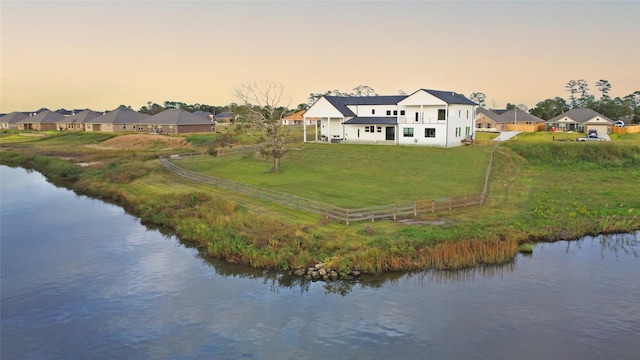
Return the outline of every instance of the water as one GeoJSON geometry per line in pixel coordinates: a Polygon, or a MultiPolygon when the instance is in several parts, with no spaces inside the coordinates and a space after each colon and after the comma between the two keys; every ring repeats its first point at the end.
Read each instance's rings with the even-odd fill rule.
{"type": "Polygon", "coordinates": [[[206,259],[174,237],[145,227],[121,208],[53,187],[39,174],[0,165],[1,185],[1,359],[175,359],[208,358],[223,359],[383,359],[391,358],[540,359],[554,358],[635,359],[640,352],[640,233],[602,237],[588,237],[580,241],[537,245],[532,256],[519,256],[512,265],[456,272],[428,272],[367,277],[356,283],[311,283],[279,274],[233,266],[206,259]]]}

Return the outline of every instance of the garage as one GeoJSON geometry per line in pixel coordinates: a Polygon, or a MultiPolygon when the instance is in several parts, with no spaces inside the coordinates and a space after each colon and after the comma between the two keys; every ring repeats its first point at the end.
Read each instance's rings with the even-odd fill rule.
{"type": "Polygon", "coordinates": [[[611,132],[611,126],[612,125],[607,122],[597,121],[592,121],[585,123],[585,133],[588,133],[590,129],[595,129],[598,133],[599,134],[607,134],[611,132]]]}

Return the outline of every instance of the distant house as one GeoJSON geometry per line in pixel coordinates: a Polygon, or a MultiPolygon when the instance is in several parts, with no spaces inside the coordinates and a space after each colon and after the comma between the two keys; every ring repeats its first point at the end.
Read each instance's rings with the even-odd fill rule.
{"type": "Polygon", "coordinates": [[[85,131],[85,122],[98,117],[101,116],[101,113],[90,110],[87,109],[74,114],[69,116],[63,116],[57,123],[57,129],[62,130],[85,131]]]}
{"type": "MultiPolygon", "coordinates": [[[[324,96],[317,100],[303,115],[304,119],[319,118],[316,127],[316,141],[362,143],[373,143],[446,147],[461,146],[463,140],[473,137],[476,104],[461,94],[450,91],[420,89],[409,95],[352,97],[324,96]]],[[[304,125],[304,141],[307,141],[307,125],[304,125]]]]}
{"type": "Polygon", "coordinates": [[[222,112],[218,114],[215,114],[214,120],[218,122],[219,123],[233,123],[235,119],[236,115],[234,113],[230,112],[222,112]]]}
{"type": "Polygon", "coordinates": [[[551,119],[547,123],[547,128],[554,128],[560,131],[572,131],[587,132],[591,129],[596,129],[600,134],[607,133],[611,133],[612,128],[614,121],[603,115],[591,109],[582,109],[576,108],[570,110],[551,119]]]}
{"type": "Polygon", "coordinates": [[[0,117],[0,128],[5,129],[18,129],[18,125],[17,122],[21,120],[25,119],[29,117],[30,116],[25,113],[19,112],[13,112],[0,117]]]}
{"type": "Polygon", "coordinates": [[[476,123],[476,130],[479,131],[497,132],[502,131],[506,131],[506,125],[503,118],[497,113],[491,110],[480,107],[476,109],[475,121],[476,123]]]}
{"type": "MultiPolygon", "coordinates": [[[[284,118],[282,120],[282,124],[285,125],[302,125],[305,120],[304,118],[304,114],[307,110],[300,110],[288,115],[284,118]]],[[[307,118],[305,124],[308,125],[315,125],[318,119],[314,118],[307,118]]]]}
{"type": "Polygon", "coordinates": [[[106,113],[102,115],[84,122],[86,131],[97,132],[111,132],[134,131],[134,124],[138,124],[148,117],[149,115],[140,113],[131,109],[122,107],[106,113]]]}
{"type": "Polygon", "coordinates": [[[50,130],[56,130],[58,121],[63,118],[63,115],[47,110],[40,111],[41,112],[18,121],[17,123],[18,129],[23,130],[37,130],[41,131],[50,130]]]}
{"type": "Polygon", "coordinates": [[[478,108],[476,111],[476,131],[483,131],[495,132],[506,131],[532,132],[544,130],[546,126],[546,122],[542,119],[525,111],[518,109],[511,109],[503,111],[500,113],[483,108],[478,108]]]}
{"type": "Polygon", "coordinates": [[[170,134],[192,133],[211,132],[215,130],[214,122],[204,117],[196,115],[185,110],[172,108],[141,120],[135,123],[134,127],[136,132],[146,132],[170,134]]]}

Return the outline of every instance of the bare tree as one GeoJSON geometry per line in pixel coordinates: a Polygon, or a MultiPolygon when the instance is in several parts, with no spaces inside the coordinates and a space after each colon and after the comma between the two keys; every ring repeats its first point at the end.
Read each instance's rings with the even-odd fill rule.
{"type": "Polygon", "coordinates": [[[273,163],[270,172],[280,172],[280,162],[283,156],[292,150],[300,150],[286,146],[286,139],[289,133],[289,128],[283,125],[282,119],[287,115],[289,103],[286,107],[281,107],[280,103],[283,99],[283,85],[270,82],[266,82],[263,84],[244,84],[239,88],[235,90],[236,97],[251,108],[251,112],[250,123],[253,128],[259,131],[259,136],[253,136],[257,141],[255,148],[258,153],[267,158],[272,159],[273,163]]]}

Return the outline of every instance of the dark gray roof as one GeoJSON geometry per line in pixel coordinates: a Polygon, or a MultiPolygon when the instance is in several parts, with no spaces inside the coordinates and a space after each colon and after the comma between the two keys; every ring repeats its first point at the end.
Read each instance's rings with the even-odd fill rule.
{"type": "Polygon", "coordinates": [[[149,115],[140,113],[131,109],[125,108],[118,108],[101,116],[85,121],[85,123],[100,124],[112,123],[113,124],[132,124],[141,122],[141,121],[150,116],[149,115]]]}
{"type": "Polygon", "coordinates": [[[397,125],[397,117],[356,117],[346,121],[342,124],[361,124],[382,125],[397,125]]]}
{"type": "Polygon", "coordinates": [[[534,123],[541,122],[546,122],[540,118],[525,111],[518,109],[510,109],[500,115],[503,123],[511,123],[515,121],[518,122],[530,122],[534,123]]]}
{"type": "Polygon", "coordinates": [[[17,122],[19,123],[55,123],[64,116],[52,111],[45,110],[33,116],[24,119],[17,122]]]}
{"type": "Polygon", "coordinates": [[[554,123],[562,118],[567,117],[573,120],[578,123],[583,123],[594,118],[598,116],[605,120],[607,120],[613,124],[613,120],[591,109],[574,108],[549,120],[548,123],[554,123]]]}
{"type": "Polygon", "coordinates": [[[29,117],[30,116],[26,114],[21,112],[13,112],[0,117],[0,122],[12,124],[29,117]]]}
{"type": "Polygon", "coordinates": [[[496,122],[502,122],[503,120],[498,113],[495,113],[494,111],[480,107],[479,106],[476,110],[476,115],[481,114],[496,122]]]}
{"type": "Polygon", "coordinates": [[[147,124],[170,125],[199,125],[204,124],[211,125],[212,121],[201,116],[195,115],[185,110],[179,109],[168,109],[164,111],[138,122],[141,123],[147,124]]]}
{"type": "Polygon", "coordinates": [[[90,120],[101,116],[101,114],[97,112],[90,110],[85,110],[80,112],[79,112],[74,115],[64,117],[59,120],[58,123],[64,123],[68,124],[77,123],[84,123],[90,120]]]}
{"type": "Polygon", "coordinates": [[[331,96],[323,96],[328,101],[345,116],[355,116],[356,114],[351,111],[347,106],[350,105],[396,105],[400,101],[406,98],[406,95],[398,95],[394,96],[355,96],[351,97],[331,96]]]}
{"type": "Polygon", "coordinates": [[[199,116],[206,118],[207,118],[214,115],[210,112],[208,112],[201,110],[196,110],[198,111],[194,111],[193,114],[199,116]]]}
{"type": "Polygon", "coordinates": [[[446,91],[426,89],[422,89],[415,92],[424,91],[432,95],[449,104],[477,105],[476,103],[466,98],[463,94],[459,94],[452,91],[446,91]]]}

